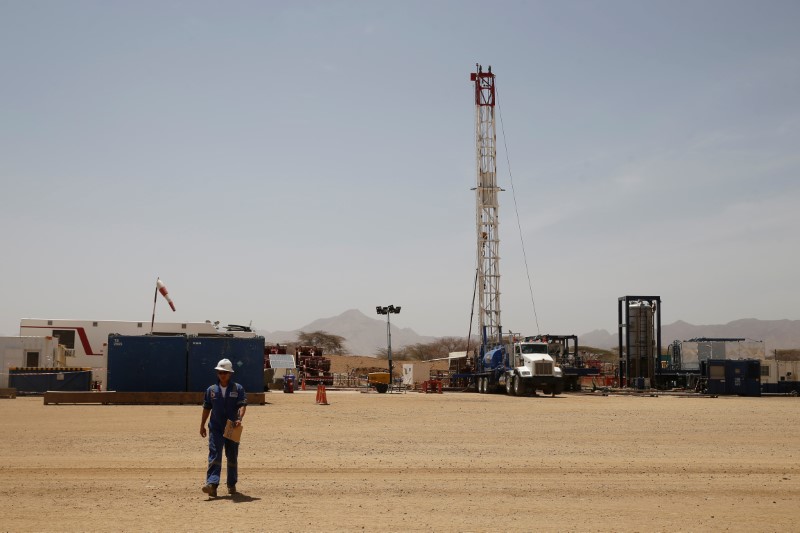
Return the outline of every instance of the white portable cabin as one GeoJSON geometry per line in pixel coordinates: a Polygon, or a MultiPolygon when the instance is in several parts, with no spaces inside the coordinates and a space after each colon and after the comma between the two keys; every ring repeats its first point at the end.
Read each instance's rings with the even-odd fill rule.
{"type": "MultiPolygon", "coordinates": [[[[101,381],[101,387],[105,388],[107,381],[107,343],[109,334],[130,335],[145,335],[151,333],[151,321],[74,320],[70,319],[37,319],[23,318],[20,322],[20,336],[43,336],[58,337],[58,343],[72,351],[73,357],[68,357],[67,366],[92,368],[93,380],[101,381]]],[[[153,334],[176,334],[218,336],[223,334],[238,337],[255,337],[257,333],[250,331],[227,331],[218,329],[212,322],[155,322],[152,330],[153,334]]]]}
{"type": "Polygon", "coordinates": [[[63,358],[63,349],[59,351],[58,339],[51,336],[9,336],[0,338],[0,388],[6,388],[9,384],[9,369],[13,367],[58,367],[65,366],[63,358]]]}
{"type": "Polygon", "coordinates": [[[761,380],[762,384],[777,384],[783,381],[790,382],[800,382],[800,361],[792,360],[777,360],[773,358],[761,362],[761,380]]]}
{"type": "Polygon", "coordinates": [[[421,361],[411,363],[403,363],[403,371],[402,382],[404,386],[414,388],[418,385],[430,379],[430,373],[432,366],[431,362],[421,361]]]}

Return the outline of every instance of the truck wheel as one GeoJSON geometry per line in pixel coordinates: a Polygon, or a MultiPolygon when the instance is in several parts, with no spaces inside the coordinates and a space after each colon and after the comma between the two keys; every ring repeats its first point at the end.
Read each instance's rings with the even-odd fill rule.
{"type": "Polygon", "coordinates": [[[506,394],[510,396],[514,396],[515,395],[515,391],[513,386],[513,382],[516,377],[516,376],[512,377],[507,377],[505,386],[506,392],[506,394]]]}
{"type": "Polygon", "coordinates": [[[388,389],[388,384],[379,383],[375,385],[375,386],[378,393],[386,393],[388,389]]]}
{"type": "Polygon", "coordinates": [[[544,395],[548,395],[552,394],[553,391],[552,391],[551,387],[547,386],[543,387],[542,388],[542,392],[544,395]]]}
{"type": "Polygon", "coordinates": [[[527,395],[527,389],[525,381],[520,377],[522,376],[514,376],[513,386],[514,388],[514,392],[516,396],[523,396],[527,395]]]}
{"type": "Polygon", "coordinates": [[[485,394],[485,387],[484,378],[482,377],[478,377],[477,380],[477,389],[479,394],[485,394]]]}

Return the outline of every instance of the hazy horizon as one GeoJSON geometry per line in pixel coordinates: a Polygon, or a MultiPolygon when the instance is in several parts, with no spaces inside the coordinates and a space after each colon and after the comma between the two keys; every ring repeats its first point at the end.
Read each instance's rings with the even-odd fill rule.
{"type": "Polygon", "coordinates": [[[0,334],[17,335],[21,317],[149,321],[157,276],[166,283],[178,312],[159,299],[156,320],[249,324],[266,331],[287,330],[355,308],[372,317],[376,305],[401,305],[391,323],[427,336],[467,335],[475,269],[475,151],[473,89],[468,76],[478,62],[497,74],[500,207],[501,321],[505,329],[532,332],[616,330],[617,297],[640,294],[661,296],[663,323],[722,324],[742,318],[799,320],[796,304],[800,175],[800,3],[634,1],[595,2],[549,2],[365,2],[5,2],[0,5],[0,223],[4,229],[0,334]],[[531,275],[536,317],[531,302],[527,275],[531,275]]]}

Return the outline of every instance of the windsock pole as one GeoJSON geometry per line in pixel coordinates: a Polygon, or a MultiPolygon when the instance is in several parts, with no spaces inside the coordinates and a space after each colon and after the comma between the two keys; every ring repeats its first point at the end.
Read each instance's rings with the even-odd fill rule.
{"type": "Polygon", "coordinates": [[[152,313],[151,322],[151,335],[152,335],[154,327],[155,312],[158,293],[158,280],[157,282],[154,294],[154,300],[152,313]]]}

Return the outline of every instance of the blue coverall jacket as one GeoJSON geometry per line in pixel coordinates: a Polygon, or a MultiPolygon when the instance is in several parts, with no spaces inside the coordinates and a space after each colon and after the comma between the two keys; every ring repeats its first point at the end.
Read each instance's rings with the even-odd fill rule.
{"type": "Polygon", "coordinates": [[[212,385],[206,390],[204,398],[203,408],[211,411],[209,419],[208,427],[211,432],[217,432],[222,433],[225,428],[227,420],[236,421],[238,417],[238,410],[242,405],[246,405],[246,395],[243,387],[239,383],[229,382],[227,389],[227,394],[224,398],[219,383],[212,385]]]}

